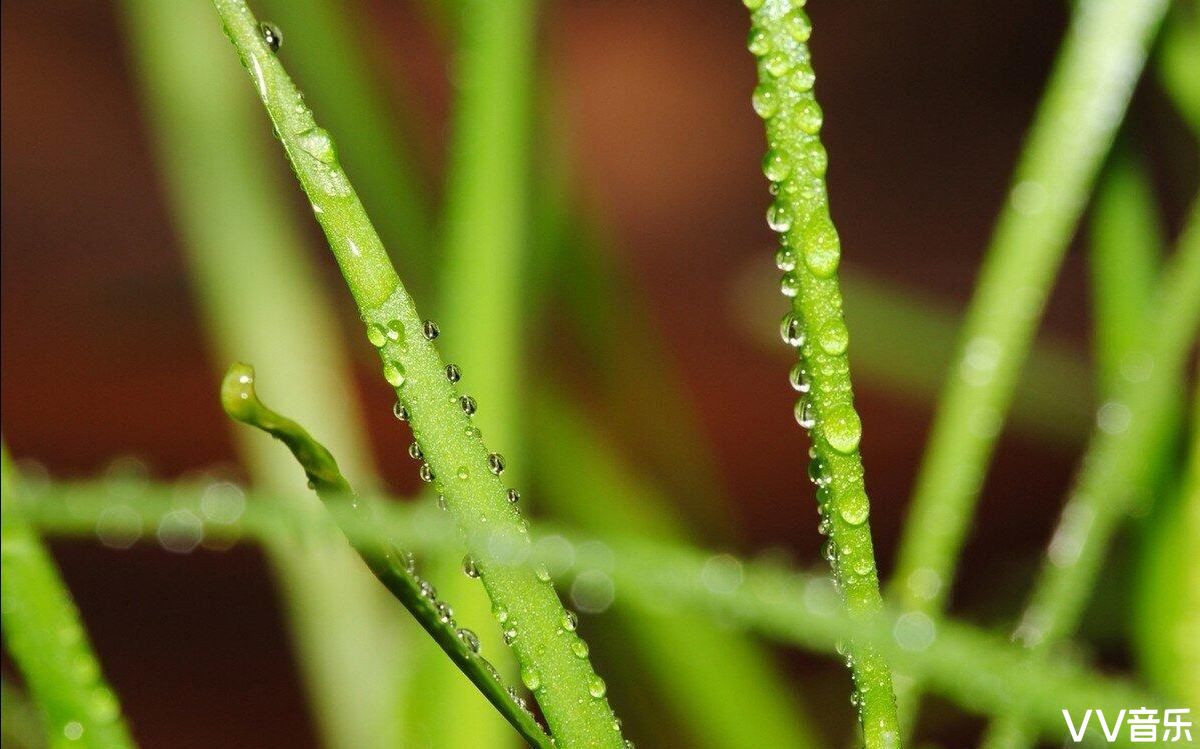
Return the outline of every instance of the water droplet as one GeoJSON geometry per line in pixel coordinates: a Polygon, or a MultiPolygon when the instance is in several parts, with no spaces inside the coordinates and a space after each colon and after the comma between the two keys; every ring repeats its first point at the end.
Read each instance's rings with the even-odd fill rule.
{"type": "Polygon", "coordinates": [[[444,624],[450,624],[453,620],[453,610],[451,606],[443,601],[440,601],[435,604],[435,609],[437,613],[439,621],[444,624]]]}
{"type": "Polygon", "coordinates": [[[448,381],[454,383],[458,382],[461,378],[461,371],[457,365],[453,364],[448,364],[445,368],[445,376],[448,381]]]}
{"type": "Polygon", "coordinates": [[[263,22],[259,24],[259,32],[264,42],[272,52],[278,52],[283,42],[283,35],[278,26],[269,22],[263,22]]]}
{"type": "Polygon", "coordinates": [[[403,324],[398,320],[393,320],[388,323],[385,333],[388,339],[393,342],[399,342],[403,341],[405,334],[403,324]]]}
{"type": "Polygon", "coordinates": [[[488,455],[488,460],[489,470],[494,474],[498,476],[505,470],[506,464],[503,456],[498,453],[492,453],[488,455]]]}
{"type": "Polygon", "coordinates": [[[463,411],[469,416],[473,415],[477,409],[477,404],[474,398],[468,395],[464,395],[459,398],[459,403],[463,411]]]}
{"type": "Polygon", "coordinates": [[[422,579],[418,581],[418,594],[422,597],[435,602],[437,597],[436,588],[426,580],[422,579]]]}
{"type": "Polygon", "coordinates": [[[826,464],[823,458],[818,455],[812,455],[808,469],[808,474],[810,481],[819,487],[827,486],[832,483],[832,477],[826,464]]]}
{"type": "Polygon", "coordinates": [[[574,611],[566,610],[561,620],[561,625],[563,629],[573,632],[578,628],[578,616],[574,611]]]}
{"type": "Polygon", "coordinates": [[[538,564],[534,566],[535,575],[540,582],[549,583],[552,579],[552,577],[547,566],[543,564],[538,564]]]}
{"type": "Polygon", "coordinates": [[[589,647],[585,641],[581,638],[576,637],[571,643],[570,647],[575,656],[582,659],[585,658],[589,655],[589,647]]]}
{"type": "Polygon", "coordinates": [[[785,52],[776,52],[766,57],[764,61],[764,67],[770,75],[777,78],[786,74],[792,67],[793,61],[790,55],[785,52]]]}
{"type": "Polygon", "coordinates": [[[433,470],[428,463],[423,463],[419,469],[419,476],[422,481],[426,483],[431,483],[435,477],[433,470]]]}
{"type": "Polygon", "coordinates": [[[387,341],[386,335],[384,329],[381,325],[373,324],[367,325],[367,336],[369,341],[374,347],[379,348],[383,347],[387,341]]]}
{"type": "Polygon", "coordinates": [[[600,699],[606,695],[607,691],[607,687],[605,682],[599,675],[593,674],[588,678],[588,692],[593,698],[600,699]]]}
{"type": "Polygon", "coordinates": [[[509,617],[508,611],[504,606],[497,604],[493,604],[492,611],[493,615],[500,624],[503,624],[508,621],[509,617]]]}
{"type": "Polygon", "coordinates": [[[788,176],[791,168],[790,164],[781,153],[774,149],[769,149],[763,157],[762,168],[765,176],[772,182],[780,182],[788,176]]]}
{"type": "Polygon", "coordinates": [[[820,130],[823,123],[823,113],[819,105],[814,101],[810,100],[803,105],[797,114],[797,125],[806,133],[810,135],[816,135],[820,130]]]}
{"type": "Polygon", "coordinates": [[[823,431],[826,440],[833,449],[840,453],[847,454],[853,452],[859,445],[862,434],[862,426],[860,418],[854,408],[847,404],[837,404],[826,411],[824,420],[823,431]]]}
{"type": "Polygon", "coordinates": [[[788,272],[783,275],[780,282],[780,293],[786,297],[793,298],[799,294],[801,285],[799,277],[793,272],[788,272]]]}
{"type": "Polygon", "coordinates": [[[835,231],[826,221],[821,220],[816,229],[812,234],[804,253],[805,266],[818,278],[831,278],[839,266],[841,253],[839,240],[835,231]]]}
{"type": "Polygon", "coordinates": [[[780,321],[780,332],[781,340],[787,345],[794,347],[799,347],[803,345],[805,341],[805,335],[803,323],[800,317],[793,312],[787,312],[780,321]]]}
{"type": "Polygon", "coordinates": [[[539,673],[535,668],[523,667],[520,672],[521,679],[525,686],[532,692],[536,692],[541,687],[541,678],[539,673]]]}
{"type": "Polygon", "coordinates": [[[400,401],[396,401],[393,405],[392,414],[398,420],[404,422],[408,421],[409,417],[408,411],[400,401]]]}
{"type": "Polygon", "coordinates": [[[327,131],[319,127],[313,127],[300,133],[297,137],[300,148],[305,152],[327,166],[336,162],[336,154],[333,142],[327,131]]]}
{"type": "Polygon", "coordinates": [[[788,231],[792,224],[792,215],[788,208],[777,201],[771,204],[768,209],[766,215],[767,223],[770,229],[778,233],[783,233],[788,231]]]}
{"type": "Polygon", "coordinates": [[[415,574],[416,568],[416,560],[415,556],[411,551],[405,550],[401,550],[393,548],[393,550],[398,556],[401,564],[407,573],[411,574],[415,574]]]}
{"type": "Polygon", "coordinates": [[[765,0],[743,0],[744,6],[749,10],[753,11],[759,9],[763,5],[765,0]]]}
{"type": "Polygon", "coordinates": [[[424,337],[428,340],[431,341],[437,338],[440,333],[440,330],[437,324],[431,320],[425,320],[422,327],[424,337]]]}
{"type": "Polygon", "coordinates": [[[423,460],[423,453],[419,444],[415,441],[410,444],[408,450],[408,454],[412,460],[423,460]]]}
{"type": "Polygon", "coordinates": [[[462,571],[468,578],[475,579],[480,578],[480,570],[474,558],[469,555],[464,556],[462,563],[462,571]]]}
{"type": "Polygon", "coordinates": [[[396,388],[402,387],[406,379],[403,367],[399,362],[394,360],[385,363],[383,370],[385,380],[391,385],[396,388]]]}
{"type": "Polygon", "coordinates": [[[818,337],[819,344],[824,352],[830,355],[839,355],[844,353],[848,347],[849,337],[848,329],[841,319],[835,319],[828,322],[822,327],[818,337]]]}
{"type": "Polygon", "coordinates": [[[794,40],[801,43],[805,42],[810,38],[812,29],[811,22],[805,13],[799,10],[795,10],[788,15],[785,22],[786,29],[794,40]]]}
{"type": "Polygon", "coordinates": [[[520,500],[520,495],[519,491],[513,488],[507,489],[506,495],[509,502],[515,504],[520,500]]]}
{"type": "Polygon", "coordinates": [[[806,63],[803,63],[795,68],[792,72],[789,78],[788,83],[791,88],[798,92],[806,92],[811,90],[815,82],[815,74],[811,66],[806,63]]]}
{"type": "Polygon", "coordinates": [[[798,424],[806,430],[810,430],[814,428],[816,421],[811,403],[809,397],[801,397],[796,402],[794,408],[794,416],[798,424]]]}
{"type": "Polygon", "coordinates": [[[507,645],[511,645],[515,642],[519,635],[518,630],[514,627],[509,627],[503,630],[502,635],[503,642],[507,645]]]}
{"type": "Polygon", "coordinates": [[[479,638],[472,630],[465,628],[459,628],[456,634],[458,638],[468,649],[472,653],[478,655],[481,651],[481,644],[479,638]]]}
{"type": "Polygon", "coordinates": [[[465,481],[469,476],[469,472],[466,466],[460,466],[457,470],[456,474],[458,479],[465,481]]]}
{"type": "Polygon", "coordinates": [[[749,33],[747,40],[747,48],[755,57],[761,57],[770,51],[771,45],[770,39],[764,30],[757,28],[752,28],[749,33]]]}
{"type": "Polygon", "coordinates": [[[752,96],[752,105],[754,110],[761,118],[766,119],[772,117],[778,112],[779,104],[778,97],[773,89],[766,86],[760,85],[754,89],[752,96]]]}
{"type": "Polygon", "coordinates": [[[797,264],[796,256],[793,250],[789,247],[785,245],[780,248],[776,253],[775,258],[775,264],[778,269],[782,271],[789,272],[794,270],[797,264]]]}
{"type": "MultiPolygon", "coordinates": [[[[843,521],[852,526],[858,526],[863,524],[867,519],[869,515],[869,505],[865,496],[859,493],[855,493],[846,499],[839,511],[839,514],[843,521]]],[[[859,574],[866,574],[866,571],[860,571],[859,574]]]]}
{"type": "Polygon", "coordinates": [[[791,369],[789,373],[789,383],[796,392],[803,394],[807,394],[811,389],[811,382],[807,371],[801,362],[797,362],[791,369]]]}

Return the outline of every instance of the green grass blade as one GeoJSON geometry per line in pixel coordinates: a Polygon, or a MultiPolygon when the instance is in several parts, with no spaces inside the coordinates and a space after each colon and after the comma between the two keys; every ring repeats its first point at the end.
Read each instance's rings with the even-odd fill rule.
{"type": "Polygon", "coordinates": [[[1144,168],[1127,149],[1118,149],[1098,186],[1090,229],[1090,252],[1094,325],[1093,348],[1099,373],[1099,393],[1110,394],[1122,379],[1121,371],[1142,334],[1165,243],[1149,180],[1144,168]]]}
{"type": "MultiPolygon", "coordinates": [[[[780,290],[792,299],[792,308],[781,324],[782,336],[799,354],[793,379],[801,395],[796,407],[798,421],[813,432],[808,473],[818,487],[817,499],[822,516],[821,531],[829,536],[824,549],[848,612],[853,616],[872,616],[882,607],[859,447],[862,431],[860,418],[855,410],[846,353],[849,341],[837,273],[841,245],[830,215],[825,182],[826,153],[818,137],[823,115],[812,93],[814,75],[806,42],[812,27],[805,13],[791,2],[747,1],[752,13],[749,47],[758,59],[759,85],[754,94],[754,108],[766,122],[769,149],[762,164],[776,196],[767,220],[784,239],[777,264],[785,271],[780,290]]],[[[884,657],[870,645],[850,642],[847,646],[861,726],[868,749],[900,746],[900,735],[890,669],[884,657]]]]}
{"type": "MultiPolygon", "coordinates": [[[[1165,269],[1154,312],[1133,355],[1135,361],[1151,363],[1149,373],[1131,379],[1127,376],[1098,415],[1098,428],[1088,448],[1049,547],[1047,558],[1014,637],[1032,650],[1042,652],[1069,636],[1076,626],[1091,593],[1112,536],[1122,519],[1143,497],[1147,475],[1153,462],[1146,458],[1159,453],[1175,422],[1171,416],[1183,369],[1200,325],[1200,202],[1195,203],[1178,250],[1165,269]]],[[[989,749],[1013,749],[1033,743],[1019,712],[993,723],[983,745],[989,749]]]]}
{"type": "MultiPolygon", "coordinates": [[[[155,0],[127,0],[123,7],[127,33],[172,214],[180,236],[207,334],[220,365],[243,357],[292,375],[277,388],[279,403],[324,433],[334,447],[349,457],[343,468],[362,482],[371,480],[370,449],[359,425],[347,359],[337,323],[328,311],[311,262],[300,250],[307,244],[287,206],[295,201],[270,167],[270,138],[220,31],[211,24],[211,10],[202,1],[160,3],[155,0]],[[186,34],[163,34],[169,28],[191,30],[186,34]]],[[[398,674],[407,652],[399,624],[389,620],[390,603],[326,521],[324,540],[299,553],[285,544],[268,545],[267,554],[285,604],[297,658],[324,743],[332,749],[359,749],[395,745],[390,733],[400,684],[398,674]]],[[[256,487],[286,495],[320,517],[320,504],[306,495],[290,460],[261,436],[240,430],[233,437],[256,487]]]]}
{"type": "Polygon", "coordinates": [[[1161,47],[1158,56],[1158,76],[1167,93],[1171,97],[1195,136],[1200,139],[1200,77],[1196,76],[1194,71],[1200,68],[1200,15],[1193,4],[1177,3],[1173,14],[1164,31],[1161,47]]]}
{"type": "Polygon", "coordinates": [[[1147,47],[1168,5],[1162,0],[1086,0],[1076,4],[1075,14],[1017,166],[1009,201],[1001,212],[964,325],[959,346],[937,412],[898,554],[895,591],[905,608],[936,613],[943,606],[953,578],[953,571],[984,477],[986,466],[1012,396],[1016,373],[1025,358],[1041,310],[1062,257],[1145,60],[1147,47]]]}
{"type": "MultiPolygon", "coordinates": [[[[932,691],[971,712],[995,716],[1027,702],[1033,722],[1047,736],[1063,736],[1062,706],[1072,710],[1162,704],[1162,700],[1121,679],[1104,676],[1068,658],[1050,663],[997,635],[946,618],[936,621],[912,612],[898,617],[885,613],[867,620],[847,616],[827,576],[787,570],[769,562],[753,562],[722,555],[723,569],[742,573],[722,576],[723,584],[715,586],[710,564],[716,552],[642,536],[619,533],[588,538],[565,528],[546,527],[541,532],[562,536],[576,551],[574,565],[561,571],[568,582],[582,574],[610,574],[622,605],[667,609],[700,622],[711,617],[781,643],[832,656],[845,637],[861,635],[879,646],[906,672],[919,676],[932,691]]],[[[206,518],[200,506],[205,488],[149,483],[137,495],[114,498],[104,481],[48,482],[30,505],[30,520],[47,536],[93,538],[102,519],[108,532],[136,540],[144,527],[154,527],[169,512],[190,507],[204,522],[204,538],[219,544],[297,537],[313,527],[313,517],[270,495],[251,493],[241,516],[229,523],[206,518]]],[[[453,522],[442,512],[380,500],[378,518],[365,520],[343,507],[331,506],[349,537],[369,542],[392,541],[426,554],[457,543],[453,522]]]]}
{"type": "MultiPolygon", "coordinates": [[[[448,603],[438,597],[429,583],[416,575],[414,561],[410,554],[380,541],[351,537],[352,545],[372,572],[405,607],[454,663],[531,746],[549,749],[553,745],[533,716],[507,692],[503,682],[490,664],[478,654],[478,637],[470,630],[458,628],[448,603]]],[[[222,405],[230,417],[266,432],[284,443],[301,466],[311,486],[326,505],[341,505],[345,512],[333,516],[340,519],[353,512],[369,523],[375,521],[371,503],[357,497],[339,469],[331,453],[298,424],[266,407],[257,396],[254,370],[245,364],[235,364],[229,370],[222,385],[222,405]]]]}
{"type": "Polygon", "coordinates": [[[310,106],[321,112],[330,131],[353,133],[355,137],[340,144],[339,159],[348,171],[356,175],[356,188],[393,258],[404,266],[419,290],[426,291],[432,279],[420,274],[431,264],[427,261],[435,250],[430,192],[411,148],[413,132],[425,119],[414,98],[402,89],[394,98],[396,113],[387,108],[382,85],[373,78],[365,49],[384,41],[378,30],[368,27],[366,18],[355,18],[354,9],[326,0],[263,0],[265,10],[285,36],[284,55],[293,74],[309,98],[310,106]]]}
{"type": "Polygon", "coordinates": [[[42,541],[26,518],[22,503],[20,479],[5,446],[0,448],[0,571],[0,612],[6,648],[20,670],[31,697],[41,715],[50,747],[84,747],[98,749],[128,749],[135,746],[123,719],[117,697],[105,681],[73,601],[42,541]]]}
{"type": "Polygon", "coordinates": [[[468,551],[479,563],[480,577],[497,610],[506,611],[519,631],[511,647],[536,687],[533,691],[560,746],[621,746],[622,740],[606,697],[606,688],[586,657],[580,659],[571,647],[579,638],[561,626],[567,615],[551,584],[523,564],[512,564],[480,544],[481,535],[503,532],[517,551],[531,547],[520,513],[509,501],[507,488],[498,475],[498,462],[489,453],[470,419],[477,405],[446,377],[446,364],[429,338],[433,338],[401,282],[335,155],[329,133],[318,127],[296,88],[260,34],[258,23],[243,1],[215,0],[214,4],[277,129],[286,152],[322,226],[382,362],[384,374],[407,415],[427,464],[422,473],[433,481],[465,536],[468,551]]]}

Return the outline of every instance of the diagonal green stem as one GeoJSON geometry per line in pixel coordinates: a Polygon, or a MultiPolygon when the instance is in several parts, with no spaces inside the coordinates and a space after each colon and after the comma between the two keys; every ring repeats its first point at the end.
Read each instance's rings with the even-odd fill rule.
{"type": "MultiPolygon", "coordinates": [[[[1014,637],[1032,650],[1043,652],[1070,635],[1077,624],[1100,569],[1111,538],[1124,516],[1144,498],[1145,479],[1154,462],[1146,457],[1158,453],[1174,422],[1170,417],[1182,373],[1200,325],[1200,201],[1194,207],[1175,256],[1163,271],[1163,278],[1152,317],[1130,359],[1141,368],[1131,379],[1128,374],[1098,414],[1098,427],[1090,443],[1048,549],[1047,558],[1014,637]]],[[[993,724],[983,744],[990,749],[1013,749],[1033,743],[1019,712],[993,724]]]]}
{"type": "MultiPolygon", "coordinates": [[[[791,378],[801,396],[796,406],[797,420],[813,433],[809,476],[818,487],[817,498],[822,518],[820,530],[830,536],[824,547],[846,608],[852,617],[870,617],[880,610],[881,603],[859,445],[863,427],[854,406],[847,354],[849,335],[844,321],[837,269],[840,259],[840,243],[830,215],[825,180],[827,156],[818,136],[823,116],[812,92],[814,77],[807,41],[812,27],[799,2],[745,0],[752,12],[749,46],[758,59],[759,84],[752,97],[756,112],[765,119],[769,148],[762,164],[776,198],[768,214],[768,223],[783,237],[776,263],[785,271],[780,290],[792,300],[792,308],[781,324],[782,338],[800,354],[791,378]]],[[[882,654],[868,643],[847,643],[847,660],[855,680],[854,697],[868,748],[899,747],[900,735],[890,669],[882,654]]]]}
{"type": "Polygon", "coordinates": [[[22,674],[32,699],[40,711],[50,747],[78,746],[93,749],[131,749],[134,745],[121,713],[117,698],[104,679],[74,603],[51,558],[24,512],[19,477],[6,448],[0,445],[0,567],[4,585],[0,586],[0,612],[6,646],[22,674]]]}
{"type": "Polygon", "coordinates": [[[502,612],[514,634],[512,648],[557,740],[562,747],[621,747],[622,739],[606,697],[606,687],[587,658],[576,655],[578,636],[562,625],[568,618],[549,579],[513,560],[532,547],[524,523],[498,474],[503,467],[488,451],[471,419],[476,401],[459,392],[431,340],[437,333],[420,317],[335,156],[332,140],[316,123],[294,84],[261,36],[258,23],[242,0],[214,0],[215,6],[276,127],[285,150],[321,224],[383,364],[384,376],[397,395],[397,411],[408,417],[425,462],[421,474],[434,482],[465,538],[469,554],[477,561],[481,578],[497,612],[502,612]],[[503,555],[483,537],[504,534],[503,555]]]}
{"type": "MultiPolygon", "coordinates": [[[[506,687],[495,669],[479,655],[479,640],[472,630],[457,627],[451,607],[444,599],[439,599],[431,585],[416,575],[412,555],[380,540],[357,537],[350,533],[351,543],[372,572],[405,607],[447,655],[521,735],[533,746],[548,749],[553,745],[536,720],[506,687]]],[[[348,515],[358,516],[365,524],[376,521],[372,504],[359,498],[342,475],[331,453],[298,424],[266,407],[256,394],[254,370],[246,364],[234,364],[229,370],[222,385],[222,405],[230,417],[269,433],[285,444],[302,467],[313,489],[325,504],[343,507],[344,511],[333,516],[344,522],[348,515]]]]}

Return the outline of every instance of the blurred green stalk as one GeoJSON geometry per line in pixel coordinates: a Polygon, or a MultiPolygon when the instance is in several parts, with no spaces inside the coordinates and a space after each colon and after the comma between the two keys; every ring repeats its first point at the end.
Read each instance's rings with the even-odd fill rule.
{"type": "MultiPolygon", "coordinates": [[[[185,250],[218,371],[234,360],[251,360],[264,372],[279,372],[276,402],[315,428],[345,459],[346,473],[369,485],[374,477],[339,328],[329,311],[311,264],[300,252],[307,245],[288,206],[298,202],[276,179],[281,162],[266,146],[267,129],[205,1],[125,0],[125,21],[170,205],[185,250]],[[182,29],[187,33],[167,34],[163,29],[182,29]]],[[[336,749],[391,746],[399,675],[405,652],[396,622],[398,611],[326,518],[313,542],[301,548],[284,539],[267,545],[268,557],[278,579],[301,668],[325,746],[336,749]]],[[[288,497],[319,517],[323,512],[319,502],[305,491],[292,461],[264,435],[238,429],[233,438],[256,486],[288,497]]]]}
{"type": "MultiPolygon", "coordinates": [[[[131,749],[134,745],[121,713],[117,697],[105,681],[75,605],[46,548],[25,515],[20,478],[6,447],[0,444],[0,575],[3,579],[0,607],[5,646],[21,673],[41,719],[50,747],[74,746],[89,749],[131,749]]],[[[6,733],[10,716],[5,712],[6,733]]],[[[6,693],[5,708],[12,702],[6,693]]],[[[13,715],[10,720],[19,721],[20,715],[13,715]]]]}

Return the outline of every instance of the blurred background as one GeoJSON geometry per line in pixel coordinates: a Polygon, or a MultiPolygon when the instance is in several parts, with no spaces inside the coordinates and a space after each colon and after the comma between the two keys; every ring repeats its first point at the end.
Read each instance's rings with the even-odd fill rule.
{"type": "MultiPolygon", "coordinates": [[[[817,564],[820,541],[802,460],[808,439],[792,418],[789,351],[778,344],[775,240],[762,219],[769,198],[760,168],[764,129],[748,103],[756,79],[744,7],[730,0],[561,0],[538,7],[530,243],[543,236],[536,223],[549,206],[567,206],[571,241],[587,247],[589,261],[534,261],[521,282],[549,290],[545,304],[521,306],[526,362],[520,382],[524,392],[546,378],[590,420],[616,455],[667,498],[667,512],[706,546],[749,555],[772,549],[804,567],[817,564]],[[653,447],[664,426],[636,412],[666,388],[688,415],[675,421],[696,472],[653,447]],[[633,327],[615,332],[576,303],[597,267],[603,303],[624,310],[633,327]],[[599,365],[588,349],[608,336],[641,338],[639,345],[612,345],[599,365]],[[641,346],[660,351],[649,364],[641,346]]],[[[124,5],[104,2],[2,2],[2,394],[4,439],[28,471],[84,478],[118,468],[166,480],[203,472],[250,481],[215,395],[225,361],[209,341],[163,171],[124,5]]],[[[902,6],[881,2],[816,3],[810,10],[832,210],[843,240],[843,270],[873,529],[883,576],[889,571],[943,371],[1023,137],[1066,26],[1068,4],[1022,0],[1000,3],[912,1],[902,6]]],[[[116,551],[91,542],[54,542],[54,553],[142,747],[306,747],[320,745],[269,562],[253,545],[179,555],[147,544],[116,551]]],[[[1085,225],[1064,266],[986,486],[953,595],[954,615],[1006,631],[1023,603],[1093,419],[1094,396],[1085,225]]],[[[369,1],[338,4],[386,118],[404,138],[403,155],[429,211],[443,204],[455,87],[453,46],[445,18],[433,4],[369,1]]],[[[335,399],[362,416],[380,488],[410,498],[420,489],[391,402],[322,238],[262,116],[249,120],[264,157],[252,168],[277,186],[347,342],[352,389],[335,399]]],[[[1198,182],[1197,145],[1149,66],[1116,145],[1150,174],[1165,237],[1177,233],[1198,182]]],[[[1123,672],[1134,664],[1127,631],[1140,549],[1136,527],[1116,545],[1083,632],[1102,667],[1123,672]]],[[[837,659],[778,649],[773,656],[831,746],[854,719],[837,659]]],[[[639,731],[657,704],[623,660],[624,642],[601,614],[584,622],[615,705],[639,731]]],[[[288,24],[285,3],[256,9],[284,30],[281,58],[307,89],[305,54],[321,41],[288,24]]],[[[933,701],[928,736],[946,746],[966,746],[983,724],[933,701]]],[[[436,250],[393,246],[402,277],[435,278],[436,250]]],[[[354,181],[363,133],[328,122],[354,181]]],[[[515,465],[534,508],[542,486],[533,447],[515,465]]],[[[218,33],[212,28],[165,25],[154,31],[169,48],[186,35],[218,33]]],[[[358,183],[372,215],[402,208],[358,183]]],[[[440,313],[434,294],[417,284],[417,304],[440,313]]],[[[252,86],[240,79],[238,94],[253,105],[252,86]]],[[[650,737],[646,746],[693,746],[650,737]]],[[[321,98],[309,91],[319,121],[321,98]]]]}

